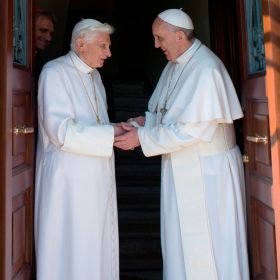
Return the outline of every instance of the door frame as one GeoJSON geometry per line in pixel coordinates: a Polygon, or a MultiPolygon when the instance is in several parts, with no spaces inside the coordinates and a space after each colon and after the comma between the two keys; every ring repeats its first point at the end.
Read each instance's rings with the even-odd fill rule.
{"type": "MultiPolygon", "coordinates": [[[[280,276],[280,111],[276,109],[280,107],[280,28],[279,30],[280,6],[279,1],[275,0],[270,1],[266,0],[262,0],[263,13],[264,15],[263,20],[265,44],[266,62],[266,73],[265,77],[266,93],[268,100],[269,120],[271,147],[272,175],[273,180],[271,191],[272,201],[275,217],[275,228],[276,250],[277,266],[278,276],[280,276]]],[[[247,67],[246,61],[246,57],[239,58],[240,52],[238,46],[244,42],[239,41],[237,35],[241,25],[244,26],[245,18],[239,18],[231,11],[238,11],[244,15],[244,8],[239,4],[240,0],[225,1],[215,0],[209,0],[209,13],[211,41],[211,47],[217,55],[221,58],[228,70],[232,78],[240,99],[244,98],[240,92],[240,79],[245,79],[241,75],[240,67],[247,67]]],[[[239,144],[244,144],[245,135],[239,144]]],[[[246,34],[246,30],[243,30],[242,34],[246,34]]]]}
{"type": "MultiPolygon", "coordinates": [[[[0,138],[0,279],[9,280],[13,278],[13,221],[11,216],[13,213],[13,189],[12,187],[18,174],[13,174],[13,154],[13,86],[13,80],[19,76],[13,77],[14,72],[13,57],[13,0],[2,0],[0,3],[0,15],[1,19],[0,30],[0,55],[2,59],[2,63],[0,65],[0,125],[1,129],[0,138]]],[[[27,15],[28,26],[31,26],[33,20],[30,16],[32,16],[33,6],[33,1],[29,0],[27,8],[28,8],[27,15]]],[[[33,164],[31,164],[29,169],[32,169],[29,173],[33,176],[33,164]]],[[[33,55],[33,49],[29,50],[29,56],[33,55]]],[[[30,42],[31,38],[29,36],[28,41],[30,42]]],[[[33,48],[33,44],[28,45],[33,48]]],[[[33,65],[29,65],[30,70],[33,65]]]]}
{"type": "Polygon", "coordinates": [[[12,248],[12,224],[11,219],[8,218],[7,214],[11,212],[12,207],[11,196],[11,187],[10,189],[12,175],[9,166],[11,166],[11,159],[12,143],[9,141],[10,137],[10,131],[12,122],[11,117],[11,94],[6,94],[11,92],[10,84],[8,80],[10,76],[12,64],[12,54],[10,50],[12,49],[12,30],[11,26],[12,22],[12,12],[8,0],[0,1],[0,16],[2,20],[0,27],[0,55],[2,59],[2,63],[0,65],[0,126],[2,131],[0,134],[0,279],[11,279],[11,274],[12,260],[9,256],[8,252],[11,252],[12,248]]]}
{"type": "Polygon", "coordinates": [[[272,172],[272,176],[273,180],[272,185],[272,203],[275,215],[275,232],[276,246],[277,264],[278,278],[280,275],[280,109],[280,53],[280,31],[279,27],[280,21],[280,1],[274,1],[262,0],[263,13],[264,15],[263,19],[265,43],[266,65],[266,74],[265,78],[266,88],[266,93],[268,100],[270,127],[271,150],[272,172]]]}

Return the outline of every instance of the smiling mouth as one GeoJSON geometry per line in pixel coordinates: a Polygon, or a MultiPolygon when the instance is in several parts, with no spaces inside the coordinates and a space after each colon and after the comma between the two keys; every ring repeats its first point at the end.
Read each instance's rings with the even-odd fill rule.
{"type": "Polygon", "coordinates": [[[49,45],[49,42],[42,40],[39,42],[44,45],[49,45]]]}

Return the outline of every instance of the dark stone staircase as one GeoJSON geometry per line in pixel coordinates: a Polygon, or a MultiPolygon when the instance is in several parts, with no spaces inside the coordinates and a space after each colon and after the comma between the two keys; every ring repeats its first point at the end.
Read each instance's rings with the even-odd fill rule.
{"type": "MultiPolygon", "coordinates": [[[[160,157],[146,158],[143,154],[140,147],[132,151],[127,151],[115,150],[116,160],[116,173],[118,200],[119,230],[120,238],[120,280],[158,280],[162,279],[162,263],[160,239],[160,157]]],[[[122,82],[118,81],[113,84],[115,122],[124,121],[133,116],[143,115],[147,105],[148,97],[145,93],[145,87],[144,82],[138,81],[130,81],[122,82]]]]}

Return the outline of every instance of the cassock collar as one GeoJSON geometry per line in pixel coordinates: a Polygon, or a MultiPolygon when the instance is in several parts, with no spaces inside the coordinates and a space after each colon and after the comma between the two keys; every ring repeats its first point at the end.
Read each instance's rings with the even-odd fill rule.
{"type": "Polygon", "coordinates": [[[68,54],[70,58],[71,61],[71,57],[75,65],[78,69],[80,71],[84,73],[89,74],[93,72],[94,70],[95,72],[95,68],[92,68],[86,64],[86,63],[81,60],[75,52],[71,50],[68,54]]]}
{"type": "Polygon", "coordinates": [[[196,39],[195,39],[193,43],[190,48],[189,48],[181,55],[176,59],[176,63],[185,63],[189,61],[190,59],[198,49],[201,45],[201,44],[200,40],[196,39]]]}

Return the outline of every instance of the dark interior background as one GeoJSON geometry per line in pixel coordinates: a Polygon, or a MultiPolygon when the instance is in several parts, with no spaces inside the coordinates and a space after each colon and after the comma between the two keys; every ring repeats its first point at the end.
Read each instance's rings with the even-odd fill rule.
{"type": "Polygon", "coordinates": [[[53,44],[48,49],[45,54],[48,59],[54,58],[63,54],[69,50],[69,43],[71,35],[71,31],[76,22],[83,18],[93,18],[103,22],[107,22],[115,27],[116,31],[111,37],[112,45],[112,57],[106,61],[101,73],[104,78],[116,79],[120,78],[133,79],[143,79],[153,87],[156,83],[159,77],[160,73],[166,62],[165,58],[161,51],[154,48],[151,30],[151,26],[154,19],[159,12],[169,8],[183,8],[194,20],[196,36],[208,46],[210,45],[208,5],[208,0],[184,1],[157,0],[147,1],[113,0],[101,0],[97,1],[87,0],[37,0],[36,6],[50,11],[57,17],[57,24],[54,36],[53,44]]]}

